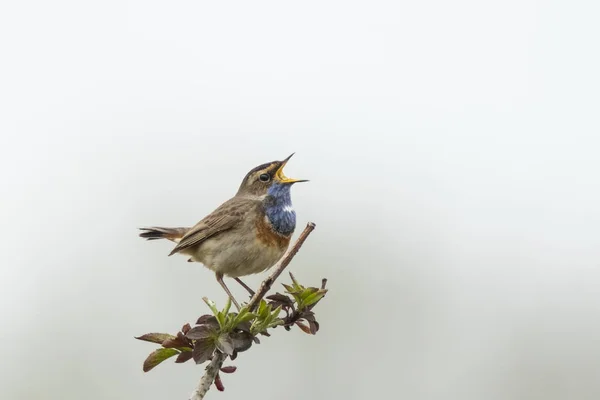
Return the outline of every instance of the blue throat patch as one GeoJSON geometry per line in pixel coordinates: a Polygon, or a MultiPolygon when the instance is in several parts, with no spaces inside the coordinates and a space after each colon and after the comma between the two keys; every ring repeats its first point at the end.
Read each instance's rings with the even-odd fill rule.
{"type": "Polygon", "coordinates": [[[264,201],[264,210],[274,230],[278,233],[286,236],[292,234],[294,231],[296,223],[296,214],[292,207],[290,190],[291,186],[290,184],[285,184],[273,183],[267,192],[267,196],[264,201]]]}

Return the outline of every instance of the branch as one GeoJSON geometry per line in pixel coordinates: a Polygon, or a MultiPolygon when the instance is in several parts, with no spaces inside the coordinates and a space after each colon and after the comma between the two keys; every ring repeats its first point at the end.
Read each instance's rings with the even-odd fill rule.
{"type": "MultiPolygon", "coordinates": [[[[252,298],[247,306],[249,310],[255,309],[266,294],[270,289],[275,281],[290,263],[316,225],[310,221],[299,237],[294,245],[275,269],[272,274],[263,281],[259,289],[252,298]]],[[[191,396],[189,400],[202,400],[212,384],[214,383],[217,376],[222,365],[228,356],[220,351],[215,351],[212,359],[209,365],[205,368],[205,373],[202,377],[197,387],[191,396]]]]}
{"type": "Polygon", "coordinates": [[[202,400],[208,391],[215,380],[217,376],[222,365],[227,357],[227,355],[221,352],[215,351],[211,361],[205,370],[205,373],[202,377],[197,387],[192,394],[188,400],[202,400]]]}
{"type": "Polygon", "coordinates": [[[248,304],[248,308],[251,312],[258,306],[263,298],[270,289],[275,281],[283,271],[290,263],[301,247],[309,235],[314,229],[316,225],[312,222],[309,222],[304,230],[299,237],[294,245],[275,269],[272,274],[263,281],[259,289],[252,298],[248,304]]]}

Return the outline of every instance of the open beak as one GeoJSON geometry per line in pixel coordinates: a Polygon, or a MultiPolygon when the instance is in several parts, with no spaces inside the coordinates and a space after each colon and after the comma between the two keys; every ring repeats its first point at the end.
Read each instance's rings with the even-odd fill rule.
{"type": "Polygon", "coordinates": [[[275,174],[276,178],[282,183],[286,183],[290,184],[300,182],[306,182],[309,180],[294,179],[286,177],[283,172],[283,169],[289,160],[295,153],[292,153],[292,154],[282,161],[281,160],[281,164],[275,174]]]}

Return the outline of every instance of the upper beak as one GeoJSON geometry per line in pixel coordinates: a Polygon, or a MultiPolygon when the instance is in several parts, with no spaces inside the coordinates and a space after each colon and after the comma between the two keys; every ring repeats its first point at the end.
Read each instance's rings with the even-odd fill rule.
{"type": "Polygon", "coordinates": [[[300,182],[306,182],[309,180],[295,179],[289,178],[284,175],[283,170],[283,169],[289,160],[295,153],[292,153],[291,155],[286,158],[282,161],[280,166],[276,172],[276,178],[282,183],[288,183],[290,184],[300,182]]]}

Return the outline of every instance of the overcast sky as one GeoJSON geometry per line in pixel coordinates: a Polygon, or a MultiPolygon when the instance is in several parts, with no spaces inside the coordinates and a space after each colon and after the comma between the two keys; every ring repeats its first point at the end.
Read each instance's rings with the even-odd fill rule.
{"type": "MultiPolygon", "coordinates": [[[[280,331],[234,361],[239,371],[224,377],[225,393],[209,392],[210,399],[413,399],[417,400],[600,399],[600,121],[599,3],[592,1],[508,1],[300,2],[111,1],[91,2],[56,0],[5,3],[0,8],[0,180],[2,184],[0,248],[0,398],[5,399],[186,399],[202,374],[203,367],[168,362],[145,375],[140,366],[154,345],[132,339],[149,331],[174,332],[208,310],[200,299],[205,295],[222,305],[226,298],[210,270],[169,254],[170,243],[141,241],[136,228],[151,225],[192,225],[234,194],[248,169],[297,152],[285,170],[288,176],[311,180],[291,190],[300,229],[310,220],[318,226],[290,267],[302,283],[316,285],[327,276],[331,292],[316,310],[322,329],[316,336],[280,331]]],[[[262,275],[247,279],[256,286],[262,275]]]]}

